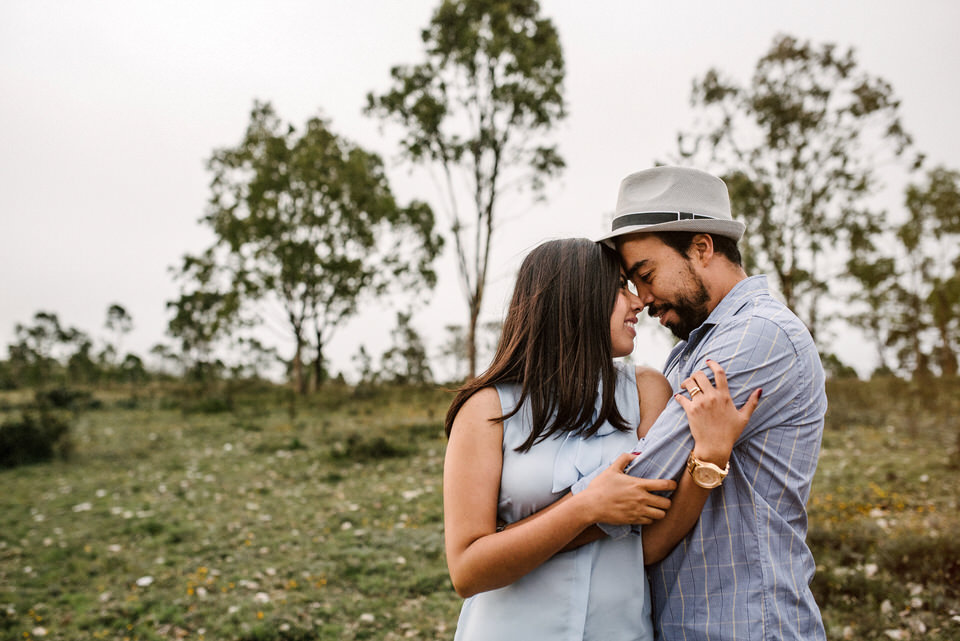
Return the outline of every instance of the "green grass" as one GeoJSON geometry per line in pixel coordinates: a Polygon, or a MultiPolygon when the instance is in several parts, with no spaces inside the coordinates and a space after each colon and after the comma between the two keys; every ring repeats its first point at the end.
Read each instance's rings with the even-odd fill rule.
{"type": "MultiPolygon", "coordinates": [[[[87,639],[200,639],[204,640],[452,639],[460,602],[450,587],[443,556],[441,478],[444,443],[441,421],[450,397],[439,391],[388,390],[358,398],[345,389],[330,389],[303,403],[291,418],[286,394],[266,392],[233,400],[234,412],[180,412],[180,403],[155,390],[132,397],[128,391],[97,392],[102,405],[74,418],[72,460],[0,470],[0,639],[87,639]]],[[[810,541],[819,565],[813,588],[825,615],[829,639],[909,638],[956,639],[960,633],[960,547],[955,454],[959,409],[950,405],[950,389],[919,402],[894,383],[844,384],[831,388],[831,412],[810,509],[810,541]]],[[[25,399],[23,392],[0,399],[9,414],[25,399]]]]}

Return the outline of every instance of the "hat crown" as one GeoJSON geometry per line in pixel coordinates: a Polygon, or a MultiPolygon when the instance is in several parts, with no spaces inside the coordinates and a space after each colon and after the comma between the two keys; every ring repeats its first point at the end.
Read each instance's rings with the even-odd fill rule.
{"type": "Polygon", "coordinates": [[[615,217],[627,214],[649,212],[682,212],[702,215],[720,219],[732,220],[729,197],[726,186],[721,179],[698,169],[678,167],[657,167],[630,174],[621,181],[615,217]]]}
{"type": "Polygon", "coordinates": [[[738,241],[743,235],[746,225],[733,219],[728,191],[723,181],[717,177],[700,170],[683,167],[662,166],[640,171],[629,175],[621,181],[617,204],[610,232],[597,240],[615,248],[615,238],[631,234],[678,231],[719,235],[738,241]]]}

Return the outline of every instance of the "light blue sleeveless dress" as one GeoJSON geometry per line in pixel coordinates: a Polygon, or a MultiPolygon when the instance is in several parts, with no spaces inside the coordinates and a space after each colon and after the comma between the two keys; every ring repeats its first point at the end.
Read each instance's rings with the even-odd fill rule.
{"type": "MultiPolygon", "coordinates": [[[[650,598],[643,562],[641,537],[636,533],[617,540],[603,539],[557,555],[511,585],[472,596],[464,601],[456,632],[455,641],[644,641],[653,639],[650,598]]],[[[596,435],[585,439],[566,434],[537,443],[524,454],[514,450],[530,434],[531,424],[529,405],[504,422],[503,461],[498,511],[499,518],[509,523],[524,518],[558,500],[574,482],[599,466],[610,464],[620,454],[637,445],[636,430],[622,432],[605,423],[596,435]]],[[[630,427],[637,427],[640,418],[634,366],[617,364],[616,405],[630,427]]],[[[521,389],[515,385],[496,386],[504,413],[515,407],[521,389]]],[[[595,402],[595,417],[600,408],[600,394],[595,402]]]]}

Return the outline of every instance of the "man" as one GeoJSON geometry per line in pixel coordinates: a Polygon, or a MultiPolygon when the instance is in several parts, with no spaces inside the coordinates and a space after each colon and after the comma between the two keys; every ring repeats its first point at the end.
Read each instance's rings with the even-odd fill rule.
{"type": "MultiPolygon", "coordinates": [[[[681,339],[669,356],[664,371],[675,392],[698,394],[695,384],[680,385],[697,370],[713,375],[705,363],[709,357],[725,368],[730,390],[739,406],[759,386],[763,399],[731,453],[726,474],[722,462],[699,461],[691,455],[693,443],[681,403],[671,403],[648,432],[629,473],[643,478],[676,478],[689,471],[700,487],[714,487],[694,528],[663,560],[648,568],[653,600],[654,622],[660,638],[725,640],[826,639],[821,616],[808,585],[816,567],[806,542],[807,520],[805,508],[819,453],[826,402],[823,371],[815,344],[802,322],[770,294],[764,276],[746,277],[736,245],[745,225],[732,219],[727,190],[722,180],[696,169],[660,167],[632,174],[622,181],[611,232],[600,240],[616,248],[646,310],[681,339]]],[[[612,537],[625,534],[616,528],[600,526],[612,537]]],[[[587,476],[573,488],[578,492],[592,477],[587,476]]]]}

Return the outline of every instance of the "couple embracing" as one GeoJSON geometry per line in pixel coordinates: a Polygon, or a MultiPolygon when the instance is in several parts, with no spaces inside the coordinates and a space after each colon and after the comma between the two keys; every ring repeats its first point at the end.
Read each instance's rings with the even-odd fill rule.
{"type": "Polygon", "coordinates": [[[692,168],[660,167],[632,174],[623,180],[611,232],[597,242],[579,239],[550,241],[532,250],[522,263],[492,366],[458,391],[445,420],[448,443],[444,468],[444,516],[447,562],[455,589],[465,598],[455,637],[460,641],[709,639],[718,640],[825,639],[821,617],[808,585],[816,567],[806,543],[806,504],[819,453],[826,402],[823,371],[815,344],[801,321],[770,294],[764,276],[747,277],[737,247],[745,225],[732,219],[727,188],[720,179],[692,168]],[[633,353],[637,316],[645,309],[679,339],[661,372],[612,360],[633,353]]]}

